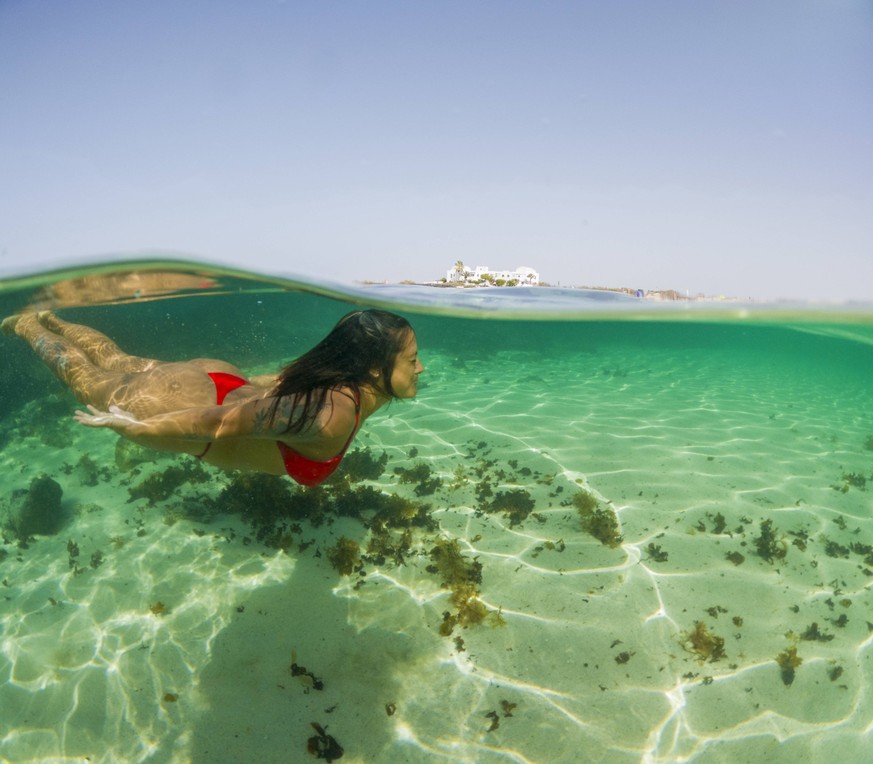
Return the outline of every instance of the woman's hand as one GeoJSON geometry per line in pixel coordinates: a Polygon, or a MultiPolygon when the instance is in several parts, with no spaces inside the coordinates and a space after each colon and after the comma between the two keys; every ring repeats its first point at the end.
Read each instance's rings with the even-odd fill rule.
{"type": "Polygon", "coordinates": [[[114,405],[110,406],[108,412],[103,412],[91,405],[87,405],[88,413],[77,409],[74,415],[75,420],[80,424],[91,427],[108,427],[122,434],[132,426],[141,424],[132,414],[114,405]]]}

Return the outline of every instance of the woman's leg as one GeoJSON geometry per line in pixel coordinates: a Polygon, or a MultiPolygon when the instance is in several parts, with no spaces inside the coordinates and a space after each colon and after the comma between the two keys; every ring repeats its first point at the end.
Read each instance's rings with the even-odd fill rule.
{"type": "Polygon", "coordinates": [[[112,371],[125,372],[136,372],[149,370],[160,363],[159,361],[127,354],[107,336],[100,332],[87,326],[64,321],[49,311],[42,311],[37,314],[38,321],[46,328],[72,342],[99,368],[112,371]]]}
{"type": "Polygon", "coordinates": [[[232,364],[216,359],[195,359],[185,362],[168,363],[125,355],[113,342],[96,330],[60,320],[52,314],[25,313],[7,318],[0,326],[4,334],[17,334],[27,341],[38,356],[71,390],[80,402],[105,410],[115,404],[141,418],[185,408],[214,405],[216,401],[216,386],[207,373],[224,372],[243,377],[241,370],[232,364]],[[97,364],[94,356],[110,355],[112,368],[97,364]]]}
{"type": "Polygon", "coordinates": [[[38,356],[60,380],[67,385],[80,402],[104,408],[115,390],[126,381],[127,375],[122,373],[99,368],[75,343],[65,337],[51,331],[42,325],[34,313],[29,313],[7,319],[2,326],[4,333],[14,333],[26,340],[38,356]]]}

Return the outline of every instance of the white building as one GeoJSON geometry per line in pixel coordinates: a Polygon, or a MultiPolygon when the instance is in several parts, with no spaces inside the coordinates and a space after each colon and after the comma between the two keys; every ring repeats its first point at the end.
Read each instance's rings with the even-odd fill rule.
{"type": "Polygon", "coordinates": [[[539,273],[527,266],[519,266],[513,271],[504,270],[500,271],[492,271],[487,266],[477,265],[474,270],[464,265],[463,270],[459,270],[457,266],[447,271],[445,280],[449,283],[477,283],[494,284],[498,282],[517,282],[518,286],[539,285],[539,273]]]}

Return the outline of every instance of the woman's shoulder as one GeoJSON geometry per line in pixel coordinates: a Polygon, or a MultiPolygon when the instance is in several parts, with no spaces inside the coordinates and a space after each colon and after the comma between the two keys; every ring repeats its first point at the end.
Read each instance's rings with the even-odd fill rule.
{"type": "MultiPolygon", "coordinates": [[[[359,419],[353,391],[341,387],[326,389],[324,404],[316,414],[314,420],[300,431],[291,433],[286,430],[277,433],[276,438],[311,459],[323,460],[331,458],[341,451],[355,432],[359,419]]],[[[281,408],[292,406],[287,396],[279,401],[279,412],[287,422],[287,416],[295,414],[281,408]]]]}
{"type": "Polygon", "coordinates": [[[306,405],[301,398],[292,394],[276,395],[271,392],[262,393],[265,399],[257,405],[264,411],[269,411],[270,422],[282,441],[317,442],[330,441],[336,439],[347,439],[354,430],[360,419],[360,404],[357,390],[350,386],[339,385],[314,390],[306,405]],[[294,427],[289,433],[288,422],[297,422],[304,415],[306,420],[301,428],[294,427]],[[311,413],[304,411],[304,404],[307,408],[311,405],[317,406],[311,413]]]}
{"type": "Polygon", "coordinates": [[[318,416],[319,433],[323,437],[331,439],[335,438],[348,437],[357,425],[359,417],[359,393],[355,389],[345,386],[337,386],[327,390],[324,406],[318,416]]]}

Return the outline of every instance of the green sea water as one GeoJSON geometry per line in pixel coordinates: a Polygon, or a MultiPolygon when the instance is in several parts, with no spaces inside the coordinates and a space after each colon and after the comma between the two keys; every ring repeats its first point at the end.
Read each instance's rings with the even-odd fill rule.
{"type": "Polygon", "coordinates": [[[126,448],[109,432],[78,427],[71,417],[78,404],[18,337],[2,337],[0,431],[0,762],[219,762],[784,762],[867,761],[873,739],[873,308],[790,305],[661,305],[620,295],[551,289],[453,290],[410,286],[341,288],[177,263],[152,262],[9,279],[0,292],[2,313],[51,308],[65,319],[98,328],[130,353],[172,361],[207,356],[230,361],[251,374],[272,372],[316,343],[342,315],[360,304],[388,307],[412,321],[425,367],[415,401],[395,402],[369,419],[335,479],[322,489],[214,470],[189,458],[126,448]],[[30,494],[54,507],[51,532],[20,534],[10,519],[30,494]],[[34,483],[59,487],[59,501],[35,492],[34,483]]]}

